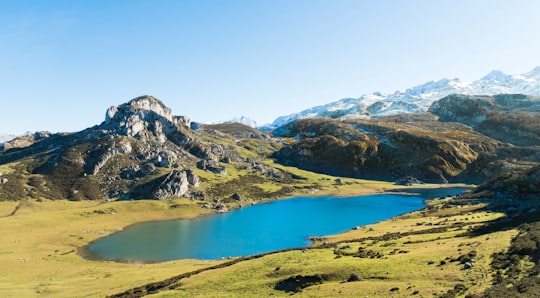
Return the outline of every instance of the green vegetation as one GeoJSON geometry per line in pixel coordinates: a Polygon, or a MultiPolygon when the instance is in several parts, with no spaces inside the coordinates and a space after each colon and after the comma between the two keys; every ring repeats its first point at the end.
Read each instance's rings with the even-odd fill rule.
{"type": "Polygon", "coordinates": [[[316,172],[357,178],[395,180],[401,177],[412,176],[428,182],[438,183],[450,181],[461,182],[482,178],[481,168],[498,159],[497,151],[501,145],[496,141],[462,125],[451,123],[440,122],[427,115],[423,117],[417,116],[411,122],[411,117],[399,117],[380,120],[367,120],[305,119],[297,121],[278,131],[282,137],[286,137],[287,145],[277,151],[274,155],[278,162],[316,172]]]}
{"type": "Polygon", "coordinates": [[[416,295],[429,296],[443,296],[458,288],[461,294],[480,294],[490,287],[493,280],[490,266],[493,254],[504,253],[517,233],[515,229],[473,236],[468,232],[486,226],[503,218],[505,214],[485,211],[485,205],[448,206],[450,200],[436,200],[425,210],[404,215],[394,219],[360,228],[341,235],[317,239],[314,247],[308,250],[290,250],[251,257],[234,259],[225,264],[190,274],[185,274],[129,290],[118,297],[135,293],[154,294],[158,297],[234,297],[239,295],[248,296],[283,296],[298,292],[301,296],[314,297],[356,297],[360,296],[379,297],[416,295]],[[474,267],[464,269],[465,263],[474,257],[474,267]]]}
{"type": "MultiPolygon", "coordinates": [[[[480,119],[484,122],[474,128],[455,122],[440,122],[433,114],[407,115],[375,120],[301,120],[281,129],[281,140],[241,124],[203,125],[193,132],[184,121],[155,123],[155,110],[147,118],[133,117],[129,103],[120,107],[119,118],[131,119],[145,129],[137,133],[118,123],[106,123],[78,133],[28,136],[0,150],[0,224],[3,230],[0,246],[0,265],[4,273],[0,280],[0,295],[8,297],[101,297],[105,295],[125,296],[218,297],[300,296],[315,297],[400,297],[404,296],[467,297],[532,296],[539,291],[540,206],[538,199],[540,184],[536,117],[510,117],[505,109],[485,115],[495,105],[504,106],[505,96],[482,102],[466,102],[477,110],[458,109],[466,118],[446,120],[466,123],[480,119]],[[456,181],[489,181],[465,196],[430,200],[425,209],[339,234],[316,236],[310,249],[290,249],[266,254],[216,261],[180,260],[153,264],[94,261],[83,248],[91,242],[143,221],[194,218],[236,208],[261,201],[301,195],[356,195],[396,191],[419,191],[442,186],[435,183],[403,188],[390,182],[403,177],[439,182],[456,181]],[[114,200],[119,199],[144,199],[157,190],[165,192],[160,200],[114,200]],[[517,143],[514,136],[523,137],[523,143],[517,143]],[[385,181],[363,180],[358,178],[380,179],[385,181]]],[[[133,102],[134,110],[142,107],[133,102]]]]}

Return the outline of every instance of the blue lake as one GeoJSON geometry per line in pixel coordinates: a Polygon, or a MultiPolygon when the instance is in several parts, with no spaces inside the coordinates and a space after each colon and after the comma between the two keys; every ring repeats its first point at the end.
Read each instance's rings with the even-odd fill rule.
{"type": "Polygon", "coordinates": [[[202,259],[218,259],[231,256],[244,256],[274,251],[289,248],[310,246],[308,237],[334,234],[346,231],[356,226],[370,224],[408,212],[424,208],[424,199],[440,196],[451,195],[463,192],[464,188],[446,188],[421,194],[402,195],[392,194],[382,194],[351,197],[299,197],[246,207],[223,214],[212,215],[189,220],[175,220],[140,223],[129,227],[122,231],[98,240],[87,247],[87,251],[94,257],[101,259],[126,260],[134,260],[146,262],[155,262],[189,258],[202,259]]]}

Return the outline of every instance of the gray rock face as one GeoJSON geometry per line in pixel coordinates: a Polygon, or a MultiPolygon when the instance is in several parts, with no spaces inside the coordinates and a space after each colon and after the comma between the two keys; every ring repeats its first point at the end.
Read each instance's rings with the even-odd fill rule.
{"type": "Polygon", "coordinates": [[[183,171],[173,170],[167,176],[159,185],[156,190],[152,192],[153,197],[160,200],[166,199],[170,197],[179,197],[185,195],[189,190],[189,186],[197,187],[199,179],[194,172],[189,170],[183,171]]]}
{"type": "Polygon", "coordinates": [[[536,145],[540,143],[540,126],[538,119],[540,112],[540,98],[538,97],[515,94],[500,94],[495,96],[450,95],[434,103],[429,109],[430,112],[438,116],[441,121],[458,122],[472,127],[476,130],[492,138],[515,145],[522,146],[536,145]]]}
{"type": "Polygon", "coordinates": [[[493,96],[469,95],[459,95],[455,94],[446,97],[436,102],[429,108],[429,112],[439,116],[442,121],[454,121],[463,123],[467,125],[475,126],[483,122],[493,114],[499,112],[512,113],[523,112],[540,114],[540,97],[529,96],[518,94],[501,94],[493,96]]]}
{"type": "Polygon", "coordinates": [[[226,174],[227,172],[225,167],[221,166],[219,162],[218,161],[210,160],[202,160],[197,163],[197,167],[200,169],[208,171],[213,173],[220,174],[226,174]]]}
{"type": "Polygon", "coordinates": [[[131,115],[138,115],[142,119],[146,119],[146,115],[149,113],[153,113],[161,117],[170,122],[173,122],[173,118],[172,111],[168,108],[159,100],[151,96],[142,96],[136,98],[125,104],[118,106],[113,106],[108,109],[106,115],[106,123],[111,123],[119,117],[117,116],[125,116],[125,113],[129,111],[131,115]]]}
{"type": "Polygon", "coordinates": [[[172,111],[168,108],[159,100],[151,96],[141,96],[119,106],[110,107],[107,111],[105,120],[101,125],[102,128],[108,130],[113,133],[134,137],[143,141],[152,140],[162,143],[169,139],[176,143],[186,143],[189,141],[185,135],[179,138],[177,134],[182,128],[188,130],[190,126],[190,119],[182,116],[178,117],[172,116],[172,111]]]}
{"type": "Polygon", "coordinates": [[[43,132],[37,132],[29,134],[27,134],[15,138],[2,144],[2,148],[3,150],[7,150],[17,148],[24,148],[29,146],[37,142],[50,136],[51,136],[51,133],[46,131],[41,131],[43,132]]]}
{"type": "Polygon", "coordinates": [[[95,175],[96,175],[107,162],[109,160],[116,155],[121,154],[127,154],[131,153],[132,149],[131,144],[124,140],[116,144],[106,152],[102,155],[100,157],[94,165],[90,173],[88,174],[95,175]]]}
{"type": "Polygon", "coordinates": [[[158,153],[156,157],[151,160],[151,161],[155,166],[160,167],[168,167],[178,159],[177,155],[173,151],[167,150],[158,153]]]}
{"type": "Polygon", "coordinates": [[[186,170],[186,173],[189,184],[195,186],[193,187],[198,187],[200,184],[200,180],[198,176],[197,176],[193,170],[186,170]]]}

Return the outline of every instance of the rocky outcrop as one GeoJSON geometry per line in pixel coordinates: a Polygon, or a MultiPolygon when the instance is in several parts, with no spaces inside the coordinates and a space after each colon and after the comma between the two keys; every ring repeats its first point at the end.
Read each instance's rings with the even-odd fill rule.
{"type": "Polygon", "coordinates": [[[153,198],[161,200],[166,199],[172,197],[180,197],[185,195],[189,190],[189,186],[197,187],[199,184],[199,179],[197,175],[191,170],[184,171],[172,170],[152,193],[153,198]]]}
{"type": "MultiPolygon", "coordinates": [[[[169,168],[173,169],[194,167],[197,159],[210,157],[211,151],[201,139],[190,130],[191,121],[187,117],[173,116],[172,111],[156,98],[149,96],[141,96],[123,104],[109,108],[102,123],[79,132],[52,134],[45,132],[23,135],[0,146],[0,164],[22,161],[24,169],[33,175],[29,187],[24,184],[29,179],[17,179],[15,184],[9,183],[0,190],[1,199],[17,200],[25,197],[85,199],[121,198],[132,192],[134,187],[142,184],[139,179],[152,181],[156,178],[145,176],[158,174],[158,168],[169,168]]],[[[168,191],[178,194],[184,194],[184,187],[167,189],[165,185],[161,193],[155,193],[159,197],[167,196],[168,191]]],[[[201,182],[191,174],[190,178],[192,186],[201,182]]],[[[4,178],[14,181],[13,177],[21,175],[16,172],[4,178]]],[[[150,199],[148,188],[140,192],[150,199]]]]}
{"type": "MultiPolygon", "coordinates": [[[[101,169],[110,159],[116,155],[121,154],[128,154],[132,152],[132,148],[130,143],[126,140],[122,140],[117,144],[113,144],[106,152],[99,156],[99,157],[88,174],[93,175],[98,174],[101,169]]],[[[94,148],[89,151],[95,150],[99,150],[99,148],[94,148]]]]}
{"type": "Polygon", "coordinates": [[[495,176],[473,191],[472,196],[491,196],[500,199],[511,199],[529,200],[536,205],[540,205],[538,199],[540,196],[540,165],[539,165],[525,169],[511,171],[495,176]]]}
{"type": "Polygon", "coordinates": [[[190,197],[191,189],[199,187],[200,180],[193,170],[181,170],[173,169],[167,174],[145,183],[141,183],[126,195],[125,199],[139,200],[148,199],[154,199],[161,200],[178,197],[190,197]]]}
{"type": "MultiPolygon", "coordinates": [[[[297,121],[280,130],[280,137],[288,137],[286,146],[273,155],[280,163],[299,167],[304,169],[333,175],[373,179],[383,179],[393,181],[405,176],[412,176],[427,182],[443,183],[464,179],[470,169],[482,169],[484,165],[492,160],[499,147],[496,141],[481,135],[464,126],[438,122],[427,115],[413,119],[405,119],[393,118],[377,120],[358,120],[306,119],[297,121]]],[[[479,179],[486,179],[486,175],[479,179]]]]}
{"type": "Polygon", "coordinates": [[[193,170],[186,170],[186,176],[189,184],[193,186],[194,187],[198,187],[200,184],[200,179],[193,170]]]}
{"type": "Polygon", "coordinates": [[[398,185],[410,186],[415,185],[424,184],[423,182],[414,177],[410,176],[405,176],[407,177],[403,177],[397,180],[396,183],[398,185]]]}
{"type": "Polygon", "coordinates": [[[429,109],[430,112],[438,116],[441,121],[458,122],[472,127],[476,130],[499,141],[521,146],[540,145],[540,123],[538,120],[540,116],[540,98],[538,97],[515,94],[501,94],[493,96],[451,95],[444,98],[434,103],[429,109]]]}
{"type": "Polygon", "coordinates": [[[125,104],[111,107],[106,111],[106,119],[100,126],[101,129],[107,130],[111,133],[133,137],[145,141],[153,140],[163,144],[167,139],[179,145],[184,146],[190,143],[191,139],[185,132],[190,130],[190,120],[186,117],[176,117],[172,115],[172,111],[156,98],[149,96],[142,96],[132,100],[125,104]]]}
{"type": "Polygon", "coordinates": [[[234,169],[234,174],[260,176],[257,183],[263,183],[273,173],[278,177],[278,173],[261,165],[253,172],[245,160],[247,156],[261,156],[260,148],[266,147],[269,152],[280,145],[265,136],[269,135],[241,124],[223,124],[209,130],[202,128],[194,132],[191,128],[192,124],[188,117],[176,116],[162,102],[151,96],[141,96],[123,104],[109,108],[102,123],[75,133],[38,133],[24,136],[6,143],[5,147],[0,147],[0,165],[6,170],[0,181],[0,200],[19,200],[28,198],[86,200],[125,199],[164,199],[181,196],[199,200],[214,198],[227,199],[236,191],[244,197],[266,198],[280,196],[278,192],[266,193],[258,187],[251,186],[243,188],[243,181],[231,190],[213,186],[218,179],[209,178],[214,174],[225,175],[228,169],[234,169]],[[191,169],[197,168],[197,161],[200,168],[210,172],[202,180],[191,169]],[[193,192],[199,185],[203,187],[193,192]]]}
{"type": "Polygon", "coordinates": [[[200,160],[197,164],[197,168],[218,174],[226,174],[226,168],[220,165],[220,163],[214,160],[200,160]]]}
{"type": "Polygon", "coordinates": [[[12,149],[25,148],[30,146],[37,142],[49,137],[52,133],[45,131],[40,131],[42,132],[37,132],[29,134],[26,134],[22,136],[16,137],[8,141],[7,141],[0,145],[0,149],[7,151],[8,150],[12,149]]]}

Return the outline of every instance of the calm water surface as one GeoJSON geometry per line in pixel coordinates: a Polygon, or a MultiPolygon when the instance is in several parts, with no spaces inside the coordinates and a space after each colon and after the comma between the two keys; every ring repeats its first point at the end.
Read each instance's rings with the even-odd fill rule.
{"type": "Polygon", "coordinates": [[[206,259],[218,259],[223,257],[251,255],[283,249],[310,245],[309,236],[328,235],[346,231],[355,226],[373,223],[424,207],[423,200],[430,197],[456,194],[462,192],[462,187],[435,191],[422,195],[406,195],[384,194],[350,197],[299,197],[246,207],[223,214],[212,215],[190,220],[178,220],[151,222],[136,224],[120,232],[92,243],[88,248],[89,252],[101,259],[124,259],[153,262],[187,258],[206,259]]]}

